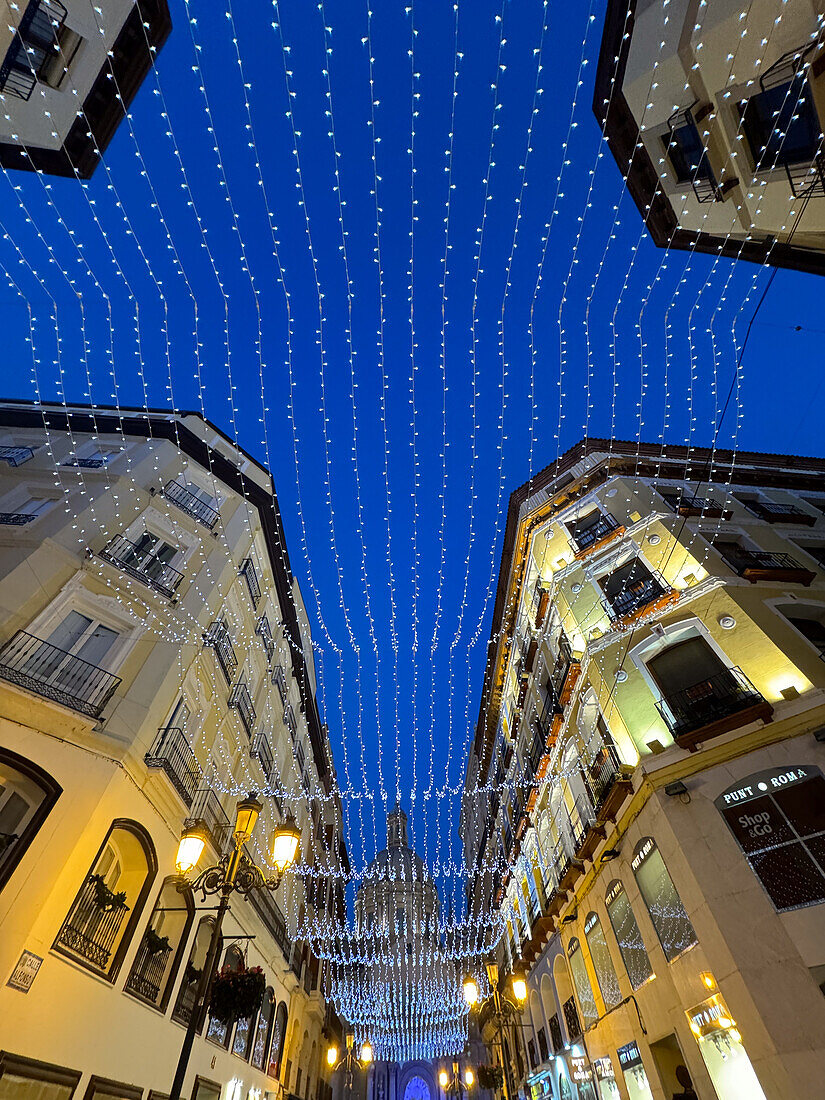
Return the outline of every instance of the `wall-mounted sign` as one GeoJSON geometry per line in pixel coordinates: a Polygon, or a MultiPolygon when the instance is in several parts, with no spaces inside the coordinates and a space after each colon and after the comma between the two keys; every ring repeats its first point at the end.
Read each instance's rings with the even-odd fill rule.
{"type": "Polygon", "coordinates": [[[593,1063],[597,1078],[600,1080],[615,1080],[615,1075],[610,1057],[605,1057],[594,1059],[593,1063]]]}
{"type": "Polygon", "coordinates": [[[624,889],[623,882],[617,879],[610,884],[606,893],[605,900],[606,905],[609,906],[624,889]]]}
{"type": "Polygon", "coordinates": [[[727,1031],[733,1027],[733,1021],[722,995],[718,993],[685,1012],[692,1031],[698,1038],[703,1038],[716,1032],[727,1031]]]}
{"type": "Polygon", "coordinates": [[[585,920],[584,928],[585,936],[589,933],[598,922],[598,916],[595,912],[591,912],[585,920]]]}
{"type": "Polygon", "coordinates": [[[820,773],[818,768],[806,766],[799,766],[790,768],[779,768],[769,769],[752,775],[726,790],[714,802],[719,809],[761,797],[765,794],[800,782],[820,773]]]}
{"type": "Polygon", "coordinates": [[[20,958],[7,982],[7,986],[25,993],[30,989],[44,959],[29,951],[23,951],[20,958]]]}
{"type": "Polygon", "coordinates": [[[571,1075],[573,1080],[578,1083],[591,1081],[592,1077],[590,1069],[586,1058],[582,1056],[571,1056],[571,1075]]]}
{"type": "Polygon", "coordinates": [[[617,1052],[620,1064],[623,1070],[642,1064],[642,1061],[638,1046],[635,1040],[622,1047],[618,1048],[617,1052]]]}
{"type": "Polygon", "coordinates": [[[656,848],[655,841],[651,838],[647,838],[641,845],[635,854],[633,858],[631,866],[634,874],[656,848]]]}

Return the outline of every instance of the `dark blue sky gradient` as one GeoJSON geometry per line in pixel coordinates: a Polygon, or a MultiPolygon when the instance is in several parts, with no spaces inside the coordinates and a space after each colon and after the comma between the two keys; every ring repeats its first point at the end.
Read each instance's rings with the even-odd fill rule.
{"type": "MultiPolygon", "coordinates": [[[[415,81],[410,63],[411,21],[402,2],[381,0],[373,16],[387,419],[382,421],[379,297],[366,16],[363,0],[327,0],[324,13],[306,0],[281,0],[280,15],[264,0],[234,3],[234,27],[245,71],[242,81],[224,3],[191,0],[192,30],[183,0],[172,0],[174,31],[94,178],[88,186],[17,173],[0,178],[0,262],[20,287],[20,296],[0,278],[6,395],[200,409],[273,469],[293,563],[312,617],[323,681],[323,700],[349,816],[350,844],[356,868],[383,844],[384,802],[401,792],[416,845],[440,874],[457,858],[458,795],[438,796],[444,785],[459,790],[477,711],[508,494],[584,434],[707,444],[734,368],[733,325],[741,340],[768,274],[755,266],[653,248],[591,114],[592,91],[604,4],[550,4],[518,236],[507,284],[545,10],[540,2],[461,1],[446,293],[442,294],[454,49],[453,4],[438,0],[414,5],[415,81]],[[287,43],[294,117],[312,249],[300,200],[281,44],[287,43]],[[416,92],[413,327],[410,323],[411,107],[416,92]],[[292,316],[292,393],[299,469],[293,458],[285,289],[292,316]],[[333,119],[346,235],[343,251],[330,131],[333,119]],[[585,59],[569,146],[564,148],[585,36],[585,59]],[[33,315],[37,380],[33,379],[26,300],[33,315]],[[314,258],[322,296],[323,382],[314,258]],[[390,524],[384,476],[385,430],[389,448],[390,524]],[[391,549],[397,654],[394,646],[388,539],[391,549]],[[350,354],[345,256],[352,294],[350,354]],[[537,293],[538,275],[547,223],[552,226],[537,293]],[[327,115],[325,60],[329,63],[332,120],[327,115]],[[319,625],[312,584],[319,592],[325,629],[319,625]],[[195,45],[213,121],[206,114],[195,45]],[[247,124],[244,89],[249,99],[255,144],[247,124]],[[446,396],[442,382],[442,332],[445,336],[446,396]],[[281,285],[271,224],[285,275],[281,285]],[[325,23],[334,53],[325,58],[325,23]],[[303,549],[298,484],[308,551],[303,549]]],[[[751,333],[737,398],[728,411],[719,442],[767,451],[821,452],[821,280],[779,271],[751,333]]]]}

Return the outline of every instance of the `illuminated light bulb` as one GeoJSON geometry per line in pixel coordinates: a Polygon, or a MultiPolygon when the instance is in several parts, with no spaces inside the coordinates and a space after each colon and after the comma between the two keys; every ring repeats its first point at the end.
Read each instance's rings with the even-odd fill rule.
{"type": "Polygon", "coordinates": [[[470,1087],[474,1084],[474,1080],[475,1080],[473,1071],[470,1067],[466,1067],[464,1074],[464,1081],[466,1086],[470,1087]]]}
{"type": "Polygon", "coordinates": [[[179,842],[175,863],[177,872],[181,875],[185,875],[193,870],[202,856],[206,843],[206,838],[201,829],[195,827],[184,831],[179,842]]]}
{"type": "Polygon", "coordinates": [[[338,1057],[338,1049],[334,1046],[330,1046],[327,1050],[327,1062],[329,1066],[334,1066],[337,1061],[338,1057]]]}
{"type": "Polygon", "coordinates": [[[361,1051],[361,1061],[368,1064],[372,1062],[373,1057],[373,1053],[371,1045],[368,1041],[365,1041],[362,1046],[361,1051]]]}
{"type": "Polygon", "coordinates": [[[479,991],[478,986],[475,980],[472,976],[467,976],[464,981],[463,986],[463,990],[464,998],[468,1006],[473,1007],[479,1001],[479,991]]]}
{"type": "Polygon", "coordinates": [[[442,1069],[439,1073],[439,1082],[442,1088],[442,1089],[446,1089],[449,1083],[449,1076],[446,1070],[442,1069]]]}

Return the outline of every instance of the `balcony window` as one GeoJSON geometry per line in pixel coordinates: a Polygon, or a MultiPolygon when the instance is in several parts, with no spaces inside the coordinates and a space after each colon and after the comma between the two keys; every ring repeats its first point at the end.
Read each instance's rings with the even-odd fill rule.
{"type": "Polygon", "coordinates": [[[689,748],[703,740],[759,718],[768,719],[773,709],[738,668],[726,666],[703,638],[695,636],[676,643],[647,661],[648,670],[662,692],[662,698],[656,706],[675,739],[689,748]]]}
{"type": "Polygon", "coordinates": [[[189,743],[186,731],[189,713],[185,704],[181,702],[172,720],[176,724],[160,729],[152,749],[145,756],[145,762],[149,768],[163,770],[170,782],[182,799],[187,808],[191,808],[195,795],[203,780],[202,772],[189,743]]]}
{"type": "Polygon", "coordinates": [[[175,480],[166,483],[163,489],[163,494],[170,502],[206,527],[210,530],[214,529],[219,517],[215,499],[205,490],[191,484],[185,485],[175,480]]]}
{"type": "Polygon", "coordinates": [[[791,503],[768,501],[752,497],[740,496],[739,498],[749,511],[758,517],[772,523],[791,523],[812,526],[816,523],[816,517],[791,503]]]}
{"type": "Polygon", "coordinates": [[[254,608],[256,611],[261,599],[261,590],[256,568],[251,558],[246,558],[242,563],[240,569],[240,573],[244,578],[249,595],[254,608]]]}
{"type": "Polygon", "coordinates": [[[247,735],[251,740],[253,736],[256,719],[256,714],[249,689],[246,683],[243,679],[236,684],[231,693],[228,702],[228,706],[236,710],[247,735]]]}
{"type": "MultiPolygon", "coordinates": [[[[60,43],[68,10],[58,0],[30,0],[25,10],[0,68],[0,92],[25,100],[29,100],[39,78],[45,80],[50,71],[50,66],[55,55],[60,56],[60,43]]],[[[45,81],[56,86],[54,78],[45,81]]]]}
{"type": "Polygon", "coordinates": [[[558,1013],[551,1015],[549,1022],[549,1026],[553,1052],[559,1054],[564,1050],[564,1043],[558,1013]]]}
{"type": "Polygon", "coordinates": [[[619,524],[611,514],[594,511],[568,525],[571,538],[578,552],[582,552],[589,549],[612,534],[620,530],[619,524]]]}
{"type": "Polygon", "coordinates": [[[285,1002],[281,1001],[275,1013],[275,1021],[270,1048],[267,1074],[277,1080],[280,1074],[283,1057],[288,1020],[288,1010],[285,1002]]]}
{"type": "Polygon", "coordinates": [[[606,906],[610,923],[617,941],[632,987],[635,991],[648,980],[653,974],[646,948],[631,905],[621,880],[614,880],[608,887],[605,897],[606,906]]]}
{"type": "Polygon", "coordinates": [[[631,615],[668,593],[669,588],[658,576],[653,573],[638,559],[634,559],[605,576],[599,582],[613,614],[617,617],[631,615]]]}
{"type": "Polygon", "coordinates": [[[208,787],[203,787],[197,791],[191,807],[190,815],[185,822],[186,827],[197,824],[201,825],[205,828],[214,849],[221,856],[224,852],[231,834],[232,826],[216,792],[208,787]]]}
{"type": "Polygon", "coordinates": [[[227,684],[231,684],[238,666],[238,662],[227,625],[223,619],[212,621],[207,632],[204,636],[204,644],[213,648],[218,662],[227,684]]]}
{"type": "Polygon", "coordinates": [[[271,679],[278,692],[281,703],[286,709],[287,705],[287,688],[284,670],[282,665],[278,664],[272,669],[272,674],[271,679]]]}
{"type": "Polygon", "coordinates": [[[37,834],[60,794],[61,789],[51,776],[31,761],[8,750],[0,749],[0,889],[9,878],[37,834]]]}
{"type": "Polygon", "coordinates": [[[701,202],[712,202],[721,198],[717,182],[692,110],[690,108],[676,112],[668,121],[669,131],[662,138],[663,145],[678,183],[688,183],[692,186],[697,198],[701,202]]]}
{"type": "Polygon", "coordinates": [[[261,1009],[259,1013],[254,1033],[251,1060],[253,1067],[263,1070],[268,1064],[268,1056],[271,1043],[274,1023],[275,1009],[274,990],[270,986],[265,991],[261,1009]]]}
{"type": "MultiPolygon", "coordinates": [[[[214,924],[213,917],[204,917],[199,922],[194,940],[184,969],[172,1015],[172,1019],[187,1025],[196,1006],[198,986],[206,960],[214,924]]],[[[217,949],[220,955],[222,938],[217,949]]]]}
{"type": "Polygon", "coordinates": [[[34,453],[34,449],[30,447],[8,445],[4,445],[0,447],[0,461],[6,462],[9,466],[14,467],[19,466],[33,458],[34,453]]]}
{"type": "Polygon", "coordinates": [[[635,850],[631,865],[640,893],[645,904],[667,960],[671,961],[684,951],[698,942],[694,929],[654,840],[649,837],[641,840],[635,850]]]}
{"type": "Polygon", "coordinates": [[[800,583],[807,586],[816,578],[815,572],[805,569],[803,565],[790,555],[782,553],[777,553],[754,550],[747,547],[739,540],[714,539],[713,545],[722,555],[730,567],[741,576],[755,584],[758,580],[777,580],[789,583],[800,583]]]}
{"type": "Polygon", "coordinates": [[[813,557],[819,566],[825,569],[825,544],[799,541],[797,544],[804,552],[813,557]]]}
{"type": "Polygon", "coordinates": [[[121,821],[112,826],[100,851],[78,892],[54,943],[54,948],[113,980],[139,917],[157,868],[157,859],[149,836],[137,822],[121,821]]]}
{"type": "Polygon", "coordinates": [[[659,490],[663,499],[670,509],[678,515],[685,516],[701,516],[705,518],[729,518],[731,513],[725,510],[720,503],[711,499],[692,495],[679,490],[666,488],[659,490]]]}
{"type": "Polygon", "coordinates": [[[819,151],[821,127],[809,85],[804,71],[797,71],[794,75],[743,100],[739,105],[743,131],[750,147],[756,172],[764,172],[777,168],[810,165],[819,151]]]}
{"type": "Polygon", "coordinates": [[[66,467],[76,467],[82,469],[103,469],[123,450],[119,446],[103,444],[89,444],[83,446],[79,454],[61,464],[66,467]]]}
{"type": "Polygon", "coordinates": [[[14,526],[24,526],[32,522],[47,511],[54,502],[51,498],[34,496],[25,491],[21,493],[10,494],[8,501],[11,510],[0,512],[0,524],[14,526]]]}
{"type": "Polygon", "coordinates": [[[257,621],[255,631],[260,638],[266,656],[267,662],[271,661],[275,651],[275,644],[270,623],[266,614],[264,612],[257,621]]]}
{"type": "Polygon", "coordinates": [[[606,1009],[612,1008],[621,1001],[622,996],[610,952],[599,917],[595,912],[590,912],[585,919],[584,926],[585,936],[595,971],[599,987],[606,1009]]]}
{"type": "Polygon", "coordinates": [[[596,1021],[599,1015],[579,940],[574,937],[568,945],[568,957],[572,976],[580,1007],[585,1028],[596,1021]]]}
{"type": "Polygon", "coordinates": [[[169,564],[178,557],[178,550],[153,533],[144,531],[134,542],[121,535],[115,536],[100,553],[101,558],[168,598],[172,599],[183,578],[183,574],[169,564]]]}
{"type": "Polygon", "coordinates": [[[77,1086],[82,1076],[80,1072],[42,1061],[30,1059],[4,1051],[0,1055],[0,1094],[15,1100],[23,1100],[28,1097],[34,1100],[73,1100],[77,1086]]]}
{"type": "Polygon", "coordinates": [[[162,1010],[168,1002],[177,972],[183,948],[194,918],[195,906],[191,891],[180,891],[178,877],[170,877],[164,882],[156,904],[140,943],[124,988],[128,992],[162,1010]]]}
{"type": "MultiPolygon", "coordinates": [[[[228,1049],[232,1032],[232,1024],[223,1022],[215,1018],[210,1017],[206,1032],[206,1038],[215,1043],[228,1049]]],[[[226,969],[232,972],[238,972],[244,968],[244,960],[240,948],[232,943],[227,949],[218,971],[226,969]]]]}
{"type": "Polygon", "coordinates": [[[257,759],[266,778],[268,784],[272,784],[275,776],[274,757],[269,737],[265,731],[261,730],[256,738],[254,747],[252,752],[252,756],[257,759]]]}
{"type": "Polygon", "coordinates": [[[121,680],[100,666],[109,659],[120,636],[117,631],[86,615],[72,609],[45,640],[20,630],[0,652],[0,677],[37,694],[92,717],[98,719],[121,680]]]}
{"type": "Polygon", "coordinates": [[[811,605],[792,603],[784,605],[777,606],[776,610],[816,649],[820,657],[825,659],[825,604],[817,605],[811,605]]]}

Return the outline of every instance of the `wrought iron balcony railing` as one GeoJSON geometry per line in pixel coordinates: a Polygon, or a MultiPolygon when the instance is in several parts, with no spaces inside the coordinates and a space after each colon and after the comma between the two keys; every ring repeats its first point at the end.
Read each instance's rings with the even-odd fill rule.
{"type": "Polygon", "coordinates": [[[236,709],[249,738],[252,739],[256,718],[256,714],[250,693],[245,682],[241,679],[232,690],[228,702],[230,708],[236,709]]]}
{"type": "Polygon", "coordinates": [[[191,808],[196,793],[203,779],[203,774],[183,730],[177,727],[167,727],[159,730],[157,738],[152,748],[144,757],[147,767],[162,769],[183,800],[187,808],[191,808]]]}
{"type": "Polygon", "coordinates": [[[292,945],[289,940],[286,922],[284,915],[269,891],[263,890],[253,890],[246,896],[264,925],[280,948],[287,963],[291,961],[292,945]]]}
{"type": "Polygon", "coordinates": [[[147,931],[138,948],[133,966],[125,985],[125,990],[156,1004],[160,998],[161,989],[169,957],[172,951],[171,945],[158,944],[156,939],[150,936],[147,931]]]}
{"type": "Polygon", "coordinates": [[[614,617],[620,618],[632,614],[670,592],[669,587],[652,574],[631,580],[623,589],[612,595],[606,595],[610,610],[614,617]]]}
{"type": "Polygon", "coordinates": [[[734,549],[723,549],[723,555],[733,569],[741,575],[746,576],[750,573],[807,573],[803,566],[789,554],[760,551],[755,551],[742,547],[734,549]]]}
{"type": "Polygon", "coordinates": [[[223,854],[229,840],[232,826],[216,792],[208,787],[202,787],[196,792],[189,816],[184,823],[186,827],[199,824],[205,828],[212,844],[218,854],[223,854]]]}
{"type": "Polygon", "coordinates": [[[747,508],[756,515],[770,522],[777,522],[800,523],[807,525],[812,525],[816,522],[816,518],[802,509],[790,503],[783,503],[756,501],[747,501],[747,508]]]}
{"type": "Polygon", "coordinates": [[[73,467],[85,469],[100,469],[107,466],[109,459],[107,456],[95,456],[91,457],[77,457],[61,464],[66,467],[73,467]]]}
{"type": "Polygon", "coordinates": [[[273,753],[269,739],[266,733],[262,729],[257,736],[251,755],[257,759],[266,778],[268,783],[272,784],[275,771],[273,753]]]}
{"type": "Polygon", "coordinates": [[[681,690],[666,693],[657,704],[657,709],[673,735],[676,739],[742,711],[767,702],[738,667],[730,667],[681,690]]]}
{"type": "Polygon", "coordinates": [[[37,515],[34,513],[8,512],[0,512],[0,524],[4,525],[23,526],[36,519],[37,515]]]}
{"type": "Polygon", "coordinates": [[[548,682],[555,696],[553,701],[557,704],[563,692],[572,661],[572,651],[565,635],[560,633],[558,639],[558,650],[554,664],[549,676],[548,682]]]}
{"type": "Polygon", "coordinates": [[[214,529],[219,517],[219,511],[204,501],[188,488],[175,480],[168,481],[162,491],[164,497],[210,530],[214,529]]]}
{"type": "Polygon", "coordinates": [[[25,100],[29,99],[36,85],[38,76],[45,63],[57,50],[57,33],[68,15],[65,6],[57,0],[30,0],[22,17],[12,42],[0,67],[0,92],[25,100]]]}
{"type": "Polygon", "coordinates": [[[275,649],[275,645],[271,627],[267,616],[264,612],[259,618],[256,623],[255,632],[260,637],[266,656],[268,663],[272,659],[275,649]]]}
{"type": "Polygon", "coordinates": [[[16,467],[31,459],[34,453],[33,448],[26,447],[0,446],[0,461],[4,461],[11,466],[16,467]]]}
{"type": "Polygon", "coordinates": [[[617,779],[621,776],[621,763],[614,745],[606,744],[601,747],[587,773],[587,784],[592,798],[594,809],[597,813],[605,801],[617,779]]]}
{"type": "Polygon", "coordinates": [[[227,684],[231,684],[238,666],[238,662],[227,626],[223,620],[219,619],[212,622],[207,632],[204,636],[204,644],[212,647],[227,684]]]}
{"type": "Polygon", "coordinates": [[[253,561],[247,557],[242,563],[239,572],[244,578],[253,606],[256,611],[261,598],[261,590],[259,581],[253,561]]]}
{"type": "Polygon", "coordinates": [[[171,600],[184,577],[182,573],[121,535],[116,535],[100,552],[100,557],[135,579],[140,581],[171,600]]]}
{"type": "Polygon", "coordinates": [[[122,680],[117,676],[26,632],[18,631],[0,652],[0,677],[37,694],[97,719],[122,680]]]}
{"type": "Polygon", "coordinates": [[[57,944],[101,970],[106,970],[123,921],[130,909],[122,894],[112,893],[98,874],[91,874],[84,884],[57,937],[57,944]]]}
{"type": "Polygon", "coordinates": [[[572,539],[578,551],[583,551],[590,548],[596,543],[618,529],[619,525],[611,513],[601,513],[594,522],[573,532],[572,539]]]}

